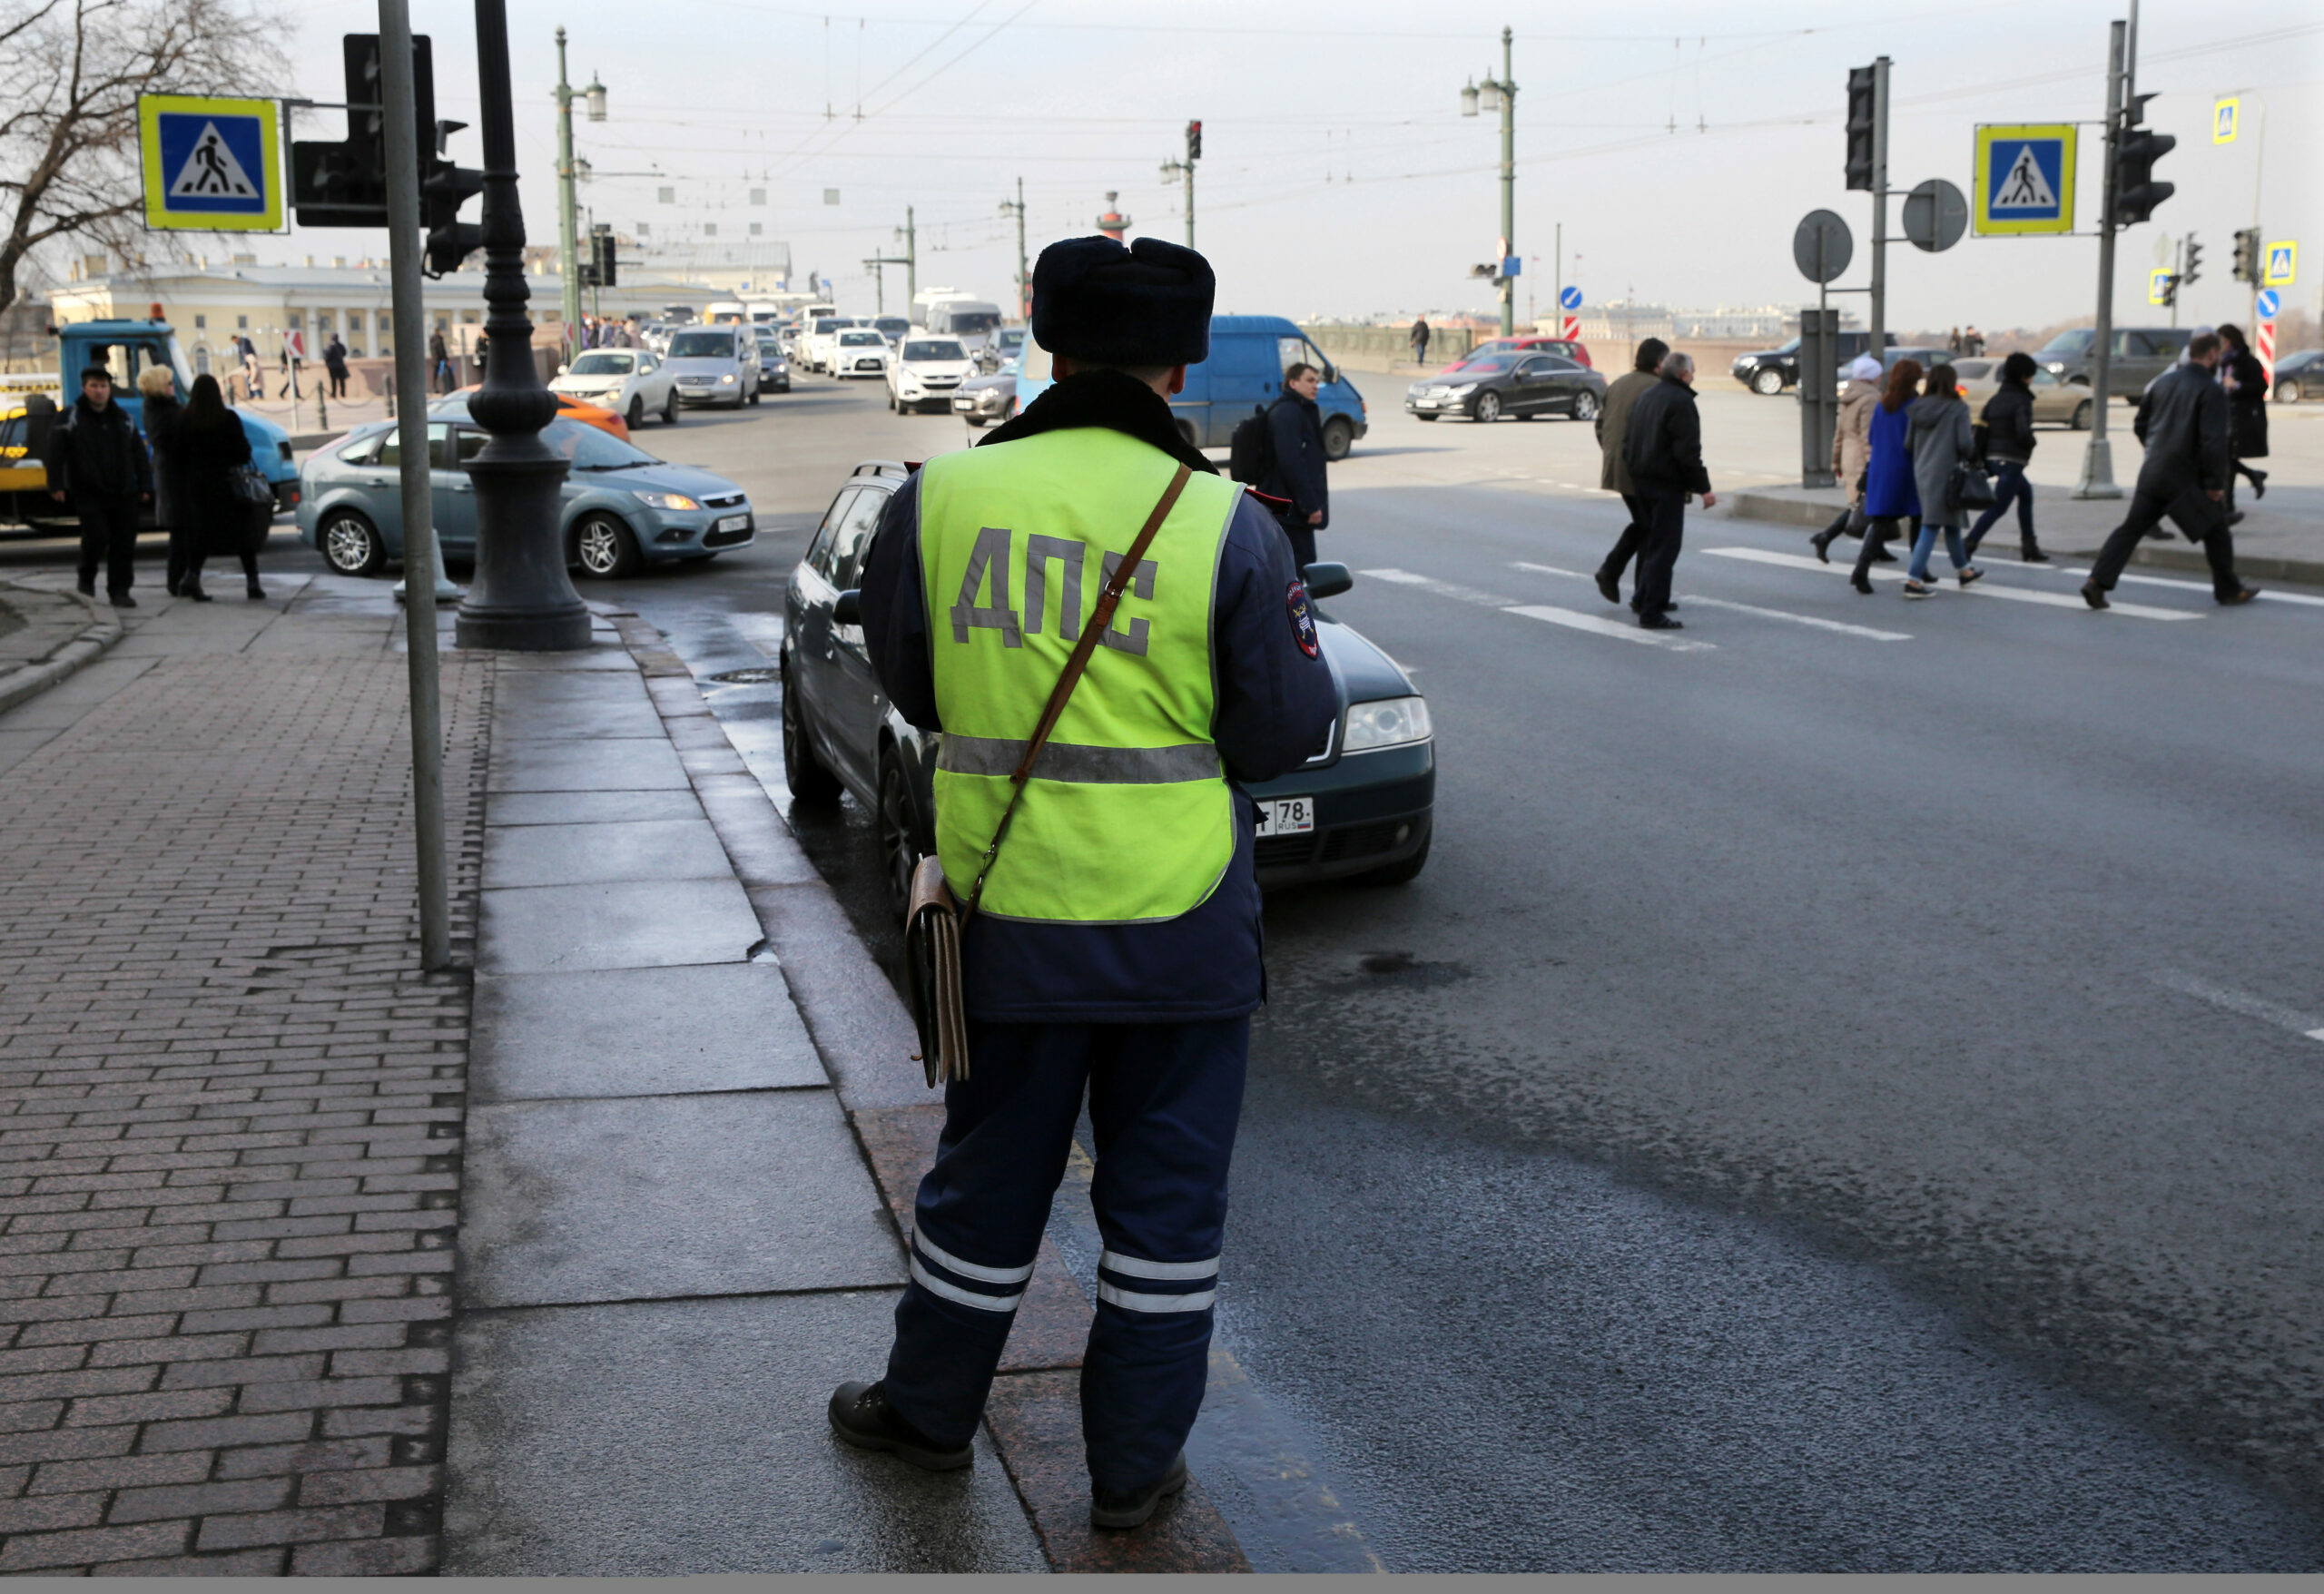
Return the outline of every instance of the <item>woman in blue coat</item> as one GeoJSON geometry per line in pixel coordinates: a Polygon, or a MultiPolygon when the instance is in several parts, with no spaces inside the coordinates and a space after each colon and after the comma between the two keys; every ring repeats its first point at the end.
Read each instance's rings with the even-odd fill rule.
{"type": "Polygon", "coordinates": [[[1873,411],[1869,429],[1869,450],[1864,510],[1868,526],[1850,579],[1857,591],[1869,595],[1874,591],[1867,573],[1877,551],[1898,532],[1898,522],[1909,518],[1916,539],[1922,510],[1915,486],[1913,458],[1908,438],[1909,414],[1924,369],[1917,362],[1905,358],[1890,370],[1882,398],[1873,411]]]}

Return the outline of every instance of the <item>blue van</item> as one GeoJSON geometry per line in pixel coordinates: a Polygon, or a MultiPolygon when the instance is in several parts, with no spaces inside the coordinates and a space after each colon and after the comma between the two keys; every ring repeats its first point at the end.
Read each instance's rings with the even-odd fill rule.
{"type": "MultiPolygon", "coordinates": [[[[1361,396],[1347,378],[1310,342],[1293,321],[1277,316],[1216,315],[1212,318],[1209,359],[1187,369],[1185,389],[1170,400],[1172,410],[1189,442],[1201,448],[1226,448],[1239,422],[1281,396],[1284,371],[1302,361],[1318,368],[1324,378],[1317,395],[1326,458],[1342,460],[1368,429],[1368,411],[1361,396]]],[[[1020,412],[1051,384],[1050,356],[1028,338],[1017,392],[1020,412]]]]}

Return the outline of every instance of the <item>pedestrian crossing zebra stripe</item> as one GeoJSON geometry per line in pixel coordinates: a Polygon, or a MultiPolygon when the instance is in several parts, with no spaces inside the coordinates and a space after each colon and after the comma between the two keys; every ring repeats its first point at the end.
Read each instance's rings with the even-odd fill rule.
{"type": "MultiPolygon", "coordinates": [[[[1932,595],[1980,597],[2093,613],[2078,595],[2042,592],[1987,584],[1962,589],[1945,587],[1932,577],[1932,595]]],[[[1703,550],[1708,555],[1842,576],[1850,574],[1846,566],[1825,564],[1809,556],[1748,547],[1727,547],[1703,550]]],[[[2112,603],[2107,612],[2130,617],[2171,622],[2199,620],[2202,616],[2195,612],[2125,603],[2112,603]]],[[[1900,582],[1906,578],[1903,571],[1877,568],[1868,574],[1876,581],[1900,582]]]]}

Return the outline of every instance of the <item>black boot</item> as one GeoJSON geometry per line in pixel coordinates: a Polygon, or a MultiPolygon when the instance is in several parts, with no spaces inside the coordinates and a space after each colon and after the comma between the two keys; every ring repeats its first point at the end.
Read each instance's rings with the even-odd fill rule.
{"type": "Polygon", "coordinates": [[[2264,498],[2269,473],[2263,470],[2251,470],[2247,473],[2253,485],[2253,496],[2256,500],[2264,498]]]}
{"type": "Polygon", "coordinates": [[[93,573],[82,573],[77,576],[76,589],[82,595],[94,598],[95,595],[94,576],[93,573]]]}
{"type": "Polygon", "coordinates": [[[263,600],[267,595],[256,576],[246,577],[246,596],[252,600],[263,600]]]}
{"type": "Polygon", "coordinates": [[[845,1442],[862,1449],[892,1452],[911,1464],[927,1471],[951,1471],[970,1466],[974,1455],[969,1444],[950,1451],[940,1446],[899,1415],[888,1402],[882,1384],[852,1382],[840,1385],[829,1402],[828,1415],[833,1429],[845,1442]]]}
{"type": "Polygon", "coordinates": [[[198,579],[185,582],[182,587],[182,595],[197,603],[204,603],[214,601],[200,585],[198,579]]]}
{"type": "Polygon", "coordinates": [[[2042,564],[2051,562],[2050,556],[2034,544],[2027,543],[2023,546],[2021,551],[2021,561],[2029,564],[2042,564]]]}
{"type": "Polygon", "coordinates": [[[1164,1498],[1183,1491],[1187,1481],[1187,1471],[1182,1451],[1161,1480],[1143,1489],[1114,1490],[1092,1487],[1091,1525],[1103,1529],[1123,1530],[1139,1527],[1150,1519],[1164,1498]]]}

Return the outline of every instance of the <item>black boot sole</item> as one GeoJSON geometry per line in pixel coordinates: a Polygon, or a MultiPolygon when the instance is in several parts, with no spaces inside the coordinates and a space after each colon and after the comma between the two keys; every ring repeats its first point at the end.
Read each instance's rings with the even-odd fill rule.
{"type": "Polygon", "coordinates": [[[1137,1528],[1148,1521],[1166,1498],[1182,1492],[1187,1484],[1188,1475],[1182,1452],[1173,1464],[1172,1471],[1152,1489],[1112,1503],[1101,1503],[1093,1499],[1090,1514],[1091,1526],[1100,1529],[1120,1530],[1137,1528]]]}

